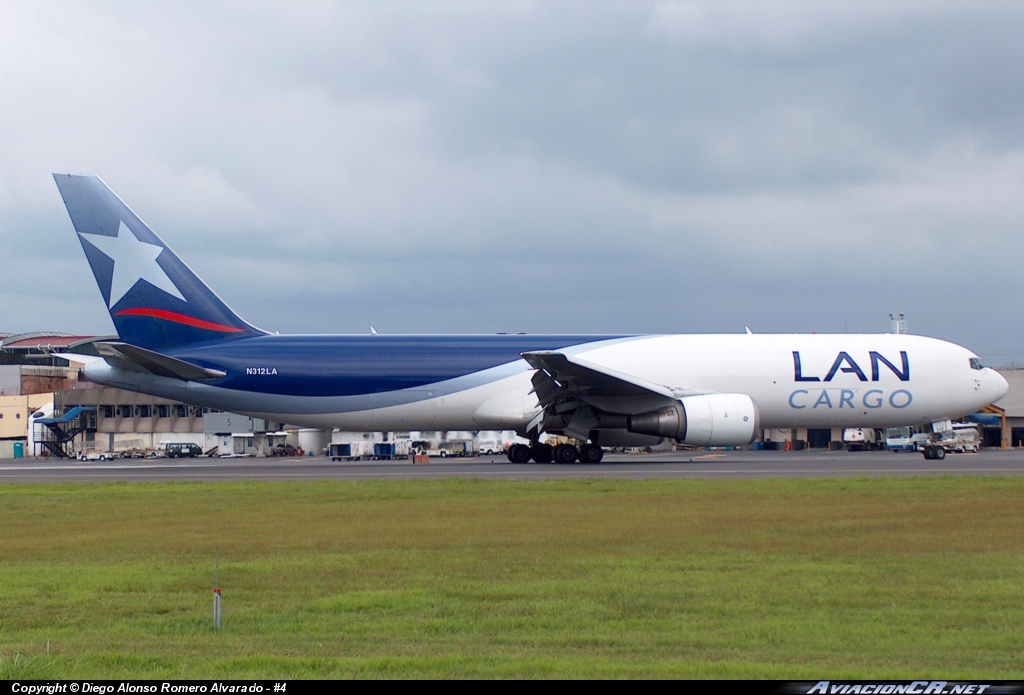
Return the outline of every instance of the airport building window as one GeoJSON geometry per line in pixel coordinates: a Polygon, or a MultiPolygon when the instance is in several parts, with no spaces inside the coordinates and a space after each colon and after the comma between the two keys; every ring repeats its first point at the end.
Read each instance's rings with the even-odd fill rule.
{"type": "Polygon", "coordinates": [[[187,417],[187,411],[186,406],[182,405],[177,405],[177,417],[187,417]]]}
{"type": "Polygon", "coordinates": [[[167,405],[161,405],[157,407],[157,417],[164,418],[168,417],[169,413],[169,409],[167,405]]]}
{"type": "Polygon", "coordinates": [[[151,410],[150,406],[146,405],[138,406],[139,412],[139,416],[143,418],[147,418],[151,417],[151,410]]]}
{"type": "Polygon", "coordinates": [[[106,418],[114,418],[114,407],[110,405],[103,405],[103,416],[106,418]]]}

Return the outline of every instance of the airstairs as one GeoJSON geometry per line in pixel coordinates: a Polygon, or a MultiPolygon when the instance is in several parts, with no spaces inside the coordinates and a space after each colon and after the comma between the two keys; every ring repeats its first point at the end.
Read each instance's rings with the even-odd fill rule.
{"type": "Polygon", "coordinates": [[[68,458],[75,456],[71,447],[75,438],[88,430],[96,430],[96,408],[79,406],[72,408],[62,416],[47,418],[39,418],[33,422],[33,440],[36,444],[40,444],[55,457],[68,458]]]}

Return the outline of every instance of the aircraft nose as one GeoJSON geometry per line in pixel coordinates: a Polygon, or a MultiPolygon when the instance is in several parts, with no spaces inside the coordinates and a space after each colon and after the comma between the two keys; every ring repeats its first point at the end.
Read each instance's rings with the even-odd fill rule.
{"type": "Polygon", "coordinates": [[[1009,384],[1005,377],[994,370],[991,371],[994,377],[997,395],[995,400],[999,400],[1007,394],[1009,389],[1009,384]]]}

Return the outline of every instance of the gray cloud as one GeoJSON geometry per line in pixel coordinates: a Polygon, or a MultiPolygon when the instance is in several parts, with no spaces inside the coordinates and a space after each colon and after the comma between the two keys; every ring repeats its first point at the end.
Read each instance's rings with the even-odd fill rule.
{"type": "Polygon", "coordinates": [[[4,4],[0,8],[0,99],[9,106],[0,122],[0,226],[5,282],[3,330],[51,329],[104,334],[111,329],[49,173],[63,171],[98,173],[234,307],[258,325],[284,331],[385,330],[390,332],[563,331],[596,333],[642,331],[885,331],[888,311],[907,310],[913,331],[946,337],[993,356],[1021,352],[1015,250],[1024,218],[1024,83],[1023,11],[1018,4],[868,3],[668,3],[348,4],[4,4]]]}

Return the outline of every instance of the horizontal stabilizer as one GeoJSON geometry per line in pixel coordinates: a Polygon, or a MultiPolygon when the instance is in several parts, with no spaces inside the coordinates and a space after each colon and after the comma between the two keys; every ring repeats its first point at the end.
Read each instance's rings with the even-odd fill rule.
{"type": "Polygon", "coordinates": [[[109,364],[115,368],[147,372],[158,376],[174,378],[189,381],[209,381],[226,377],[226,372],[201,367],[194,364],[129,344],[112,342],[96,344],[98,352],[109,364]]]}
{"type": "Polygon", "coordinates": [[[75,353],[52,353],[52,356],[83,365],[87,365],[93,362],[104,359],[101,357],[90,355],[86,355],[75,353]]]}

